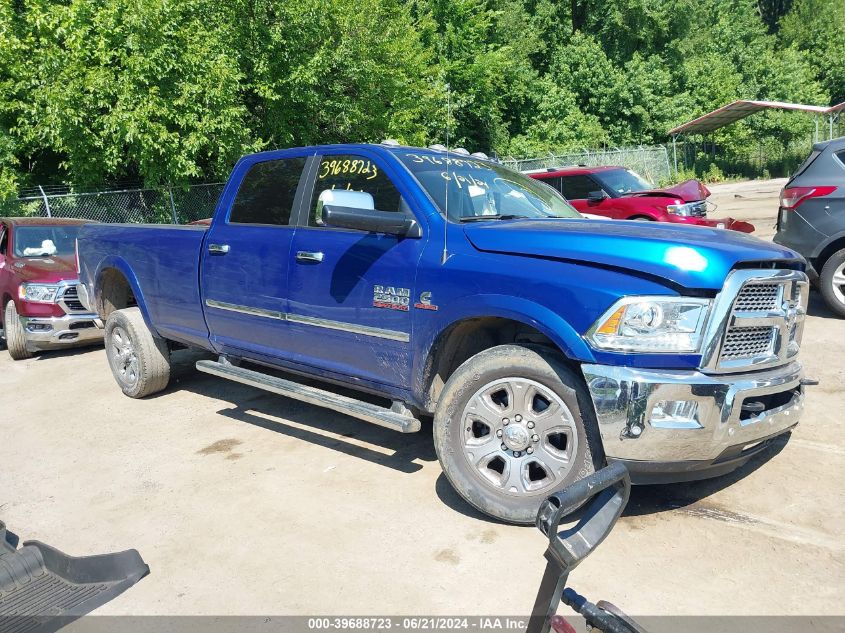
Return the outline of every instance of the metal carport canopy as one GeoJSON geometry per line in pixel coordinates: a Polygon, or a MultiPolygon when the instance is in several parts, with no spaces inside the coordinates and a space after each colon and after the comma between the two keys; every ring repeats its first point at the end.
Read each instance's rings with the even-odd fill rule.
{"type": "Polygon", "coordinates": [[[773,101],[738,100],[717,109],[711,112],[679,126],[669,131],[669,136],[675,136],[682,133],[686,134],[705,133],[710,132],[737,121],[759,111],[767,109],[779,109],[799,111],[815,114],[828,114],[845,108],[845,103],[830,107],[817,106],[773,101]]]}

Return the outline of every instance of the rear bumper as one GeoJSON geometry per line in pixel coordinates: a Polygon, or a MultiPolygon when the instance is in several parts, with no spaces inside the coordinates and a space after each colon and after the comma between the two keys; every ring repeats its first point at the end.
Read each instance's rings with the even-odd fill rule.
{"type": "Polygon", "coordinates": [[[773,242],[791,249],[800,254],[806,261],[806,273],[814,284],[818,279],[818,274],[813,265],[813,254],[824,241],[824,236],[808,225],[799,214],[793,213],[794,217],[790,217],[790,222],[788,226],[779,226],[778,231],[773,238],[773,242]]]}
{"type": "Polygon", "coordinates": [[[748,374],[725,376],[706,375],[696,371],[657,371],[587,364],[582,367],[597,415],[604,451],[608,461],[625,461],[636,483],[684,481],[720,475],[735,469],[767,446],[773,439],[797,425],[803,407],[804,393],[801,383],[802,367],[797,361],[775,369],[748,374]],[[669,410],[669,402],[687,403],[684,415],[670,416],[660,414],[660,410],[669,410]]]}
{"type": "Polygon", "coordinates": [[[81,314],[67,314],[61,317],[19,317],[22,326],[26,334],[27,349],[31,352],[65,347],[96,342],[103,340],[103,331],[98,325],[98,315],[89,313],[81,314]]]}

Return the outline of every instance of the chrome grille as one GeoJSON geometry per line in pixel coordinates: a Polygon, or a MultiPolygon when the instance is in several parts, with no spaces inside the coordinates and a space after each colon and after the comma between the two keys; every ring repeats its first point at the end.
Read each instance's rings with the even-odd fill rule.
{"type": "Polygon", "coordinates": [[[776,283],[749,283],[742,288],[734,304],[734,311],[773,311],[778,309],[782,284],[776,283]]]}
{"type": "Polygon", "coordinates": [[[78,294],[78,290],[76,285],[72,285],[66,287],[59,301],[60,304],[65,308],[66,312],[85,312],[86,310],[82,303],[79,301],[78,294]]]}
{"type": "Polygon", "coordinates": [[[777,328],[764,326],[762,327],[735,327],[728,330],[723,344],[721,356],[722,361],[727,361],[756,358],[770,354],[777,328]]]}
{"type": "Polygon", "coordinates": [[[773,271],[769,272],[748,270],[734,272],[726,285],[726,289],[730,288],[732,279],[745,279],[733,285],[736,289],[734,299],[726,298],[729,302],[721,336],[721,343],[710,367],[717,371],[736,371],[748,368],[764,368],[784,363],[796,356],[799,350],[809,286],[806,276],[798,271],[773,271]]]}

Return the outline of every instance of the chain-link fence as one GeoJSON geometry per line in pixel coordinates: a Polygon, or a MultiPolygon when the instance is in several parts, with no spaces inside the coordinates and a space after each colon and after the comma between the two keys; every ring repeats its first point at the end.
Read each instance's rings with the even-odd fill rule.
{"type": "Polygon", "coordinates": [[[23,191],[21,197],[0,203],[0,216],[33,216],[89,219],[103,222],[146,223],[173,223],[182,224],[211,217],[223,188],[224,183],[213,183],[180,188],[176,187],[159,189],[137,188],[92,192],[70,192],[66,188],[34,189],[23,191]]]}
{"type": "MultiPolygon", "coordinates": [[[[104,222],[149,223],[170,223],[183,224],[211,217],[225,183],[211,183],[182,187],[153,188],[129,187],[105,191],[79,191],[64,187],[39,187],[21,191],[21,196],[0,203],[0,216],[43,216],[88,219],[104,222]]],[[[668,152],[664,146],[614,149],[588,150],[566,154],[517,159],[508,157],[501,161],[507,166],[522,171],[552,167],[616,165],[633,169],[651,181],[657,183],[668,181],[672,174],[668,152]]]]}
{"type": "Polygon", "coordinates": [[[669,154],[665,146],[642,146],[630,148],[620,148],[589,150],[564,154],[555,154],[519,159],[508,157],[502,159],[503,164],[519,171],[525,171],[558,167],[585,166],[602,166],[606,165],[626,167],[632,169],[653,183],[667,182],[672,176],[672,171],[669,154]]]}

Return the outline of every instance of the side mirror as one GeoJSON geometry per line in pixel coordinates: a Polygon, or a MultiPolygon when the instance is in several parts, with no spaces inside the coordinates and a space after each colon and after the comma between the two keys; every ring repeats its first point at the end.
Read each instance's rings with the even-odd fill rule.
{"type": "Polygon", "coordinates": [[[370,193],[339,189],[341,190],[330,189],[332,190],[324,190],[319,194],[317,204],[316,217],[315,215],[317,225],[322,226],[327,223],[325,218],[323,209],[327,205],[355,209],[374,210],[374,200],[370,193]]]}
{"type": "Polygon", "coordinates": [[[416,220],[400,212],[389,212],[325,204],[322,208],[322,217],[325,224],[336,227],[414,238],[418,238],[422,235],[420,227],[416,220]]]}
{"type": "Polygon", "coordinates": [[[595,204],[599,203],[607,197],[606,193],[602,190],[595,191],[589,191],[587,198],[588,203],[595,204]]]}

